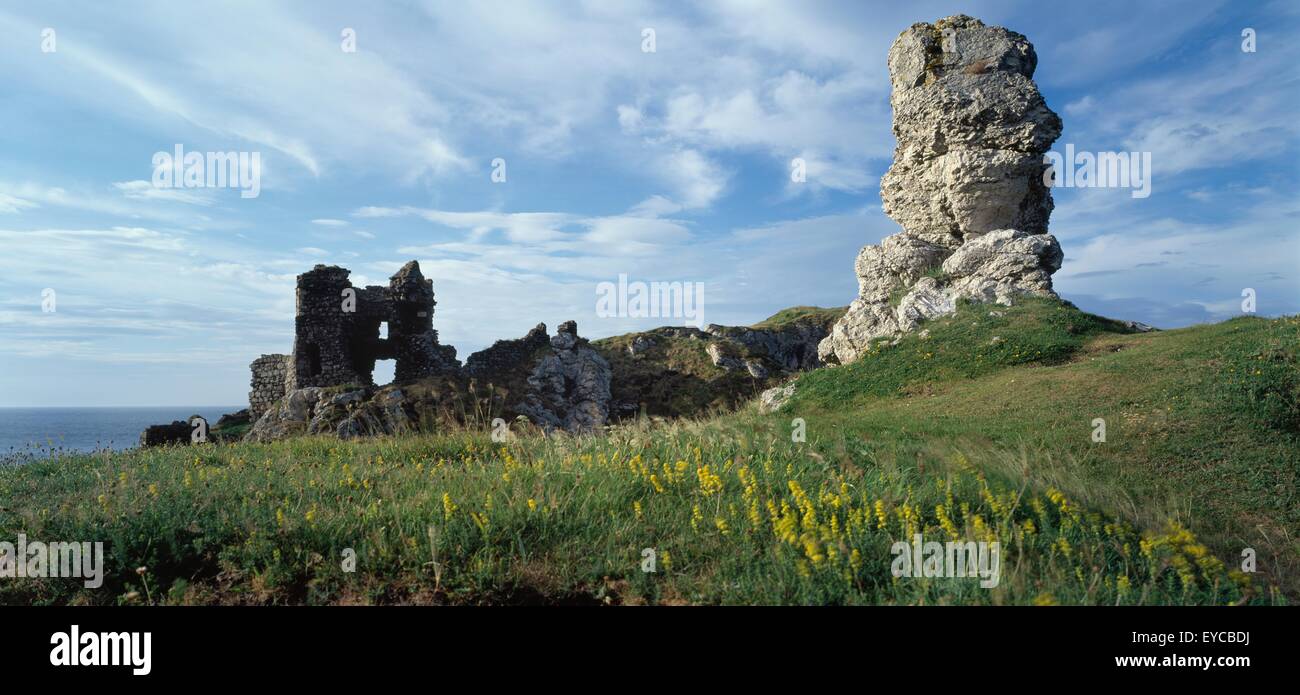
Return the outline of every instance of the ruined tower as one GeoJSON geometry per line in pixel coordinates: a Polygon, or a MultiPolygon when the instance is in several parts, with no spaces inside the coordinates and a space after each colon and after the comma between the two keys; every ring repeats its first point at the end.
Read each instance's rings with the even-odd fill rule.
{"type": "Polygon", "coordinates": [[[373,372],[377,359],[395,359],[395,383],[408,382],[459,368],[454,347],[438,345],[437,331],[432,328],[434,297],[431,281],[424,278],[416,261],[410,261],[392,277],[388,286],[354,287],[349,280],[350,271],[342,267],[319,265],[297,277],[295,335],[292,355],[263,355],[251,365],[250,413],[256,418],[289,390],[340,385],[373,385],[373,372]],[[386,337],[381,337],[384,323],[388,328],[386,337]]]}

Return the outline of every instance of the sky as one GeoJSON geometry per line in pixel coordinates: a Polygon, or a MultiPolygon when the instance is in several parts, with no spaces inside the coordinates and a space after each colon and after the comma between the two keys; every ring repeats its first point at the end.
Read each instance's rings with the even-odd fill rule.
{"type": "Polygon", "coordinates": [[[593,339],[685,320],[597,316],[597,285],[618,280],[704,283],[704,322],[744,326],[792,305],[843,306],[857,295],[852,263],[859,249],[901,229],[880,210],[879,179],[893,160],[887,51],[910,24],[962,13],[1026,34],[1038,52],[1037,84],[1065,127],[1053,150],[1150,152],[1152,189],[1146,198],[1122,188],[1057,188],[1050,228],[1066,251],[1055,289],[1084,310],[1169,328],[1239,316],[1246,287],[1262,316],[1300,313],[1299,85],[1300,2],[776,2],[643,3],[601,2],[0,3],[0,406],[220,405],[246,403],[251,359],[292,349],[295,276],[322,262],[350,267],[354,285],[381,284],[407,260],[418,259],[438,298],[433,325],[461,357],[539,324],[576,320],[581,335],[593,339]],[[184,151],[256,153],[257,196],[236,188],[155,186],[155,153],[184,151]],[[806,180],[791,180],[796,157],[806,164],[806,180]],[[1243,50],[1246,29],[1254,30],[1254,51],[1243,50]]]}

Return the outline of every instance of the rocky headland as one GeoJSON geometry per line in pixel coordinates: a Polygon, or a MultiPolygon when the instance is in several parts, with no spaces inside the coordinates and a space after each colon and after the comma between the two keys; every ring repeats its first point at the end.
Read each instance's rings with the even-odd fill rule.
{"type": "MultiPolygon", "coordinates": [[[[881,181],[883,208],[903,230],[861,250],[854,264],[860,292],[847,309],[792,308],[752,327],[667,327],[593,341],[580,337],[575,321],[564,322],[552,336],[541,323],[521,338],[502,340],[460,362],[453,347],[440,344],[433,326],[434,292],[415,260],[404,265],[387,286],[352,287],[347,268],[320,265],[298,277],[293,353],[261,356],[253,362],[247,424],[226,430],[260,442],[298,434],[331,434],[343,438],[432,430],[454,424],[525,421],[545,431],[589,432],[631,417],[672,418],[732,409],[758,396],[760,409],[776,408],[793,393],[792,374],[828,365],[847,364],[933,319],[954,312],[960,302],[1014,303],[1020,295],[1056,297],[1051,280],[1063,261],[1062,249],[1047,227],[1053,203],[1045,178],[1045,153],[1060,134],[1063,123],[1045,102],[1033,79],[1038,57],[1024,35],[962,15],[908,27],[894,42],[888,55],[896,148],[892,165],[881,181]],[[373,364],[382,358],[396,360],[395,383],[381,387],[372,380],[373,364]]],[[[145,442],[182,440],[180,422],[150,430],[145,442]]]]}

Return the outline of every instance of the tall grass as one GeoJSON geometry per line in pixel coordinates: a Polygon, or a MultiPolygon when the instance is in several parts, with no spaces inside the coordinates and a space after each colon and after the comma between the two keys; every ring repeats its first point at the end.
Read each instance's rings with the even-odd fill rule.
{"type": "MultiPolygon", "coordinates": [[[[25,501],[0,513],[1,538],[24,532],[32,539],[107,540],[109,576],[103,589],[90,592],[72,580],[0,580],[0,600],[7,602],[308,603],[353,602],[510,603],[1071,603],[1108,604],[1273,602],[1282,600],[1225,568],[1190,532],[1176,525],[1151,529],[1078,503],[1060,490],[1006,474],[1005,452],[952,451],[908,459],[854,447],[852,442],[791,443],[770,421],[748,414],[726,422],[627,427],[604,437],[520,437],[501,445],[473,432],[352,442],[307,437],[266,445],[221,445],[75,457],[7,470],[0,478],[3,499],[25,501]],[[928,541],[967,540],[1001,543],[1001,575],[996,588],[982,589],[977,578],[897,578],[891,575],[892,545],[920,534],[928,541]]],[[[1033,468],[1040,454],[1021,453],[1022,466],[1033,468]]]]}
{"type": "Polygon", "coordinates": [[[0,603],[660,603],[933,604],[937,603],[1202,604],[1283,603],[1296,595],[1297,479],[1300,470],[1300,318],[1242,320],[1142,336],[1058,302],[1027,301],[1013,308],[970,306],[848,366],[811,372],[798,379],[796,396],[780,414],[761,415],[751,407],[705,420],[625,424],[597,436],[547,436],[518,424],[510,441],[492,442],[486,409],[473,429],[346,442],[324,437],[75,455],[0,469],[0,540],[105,541],[110,555],[105,587],[91,592],[73,580],[0,579],[0,603]],[[923,540],[999,543],[1001,570],[997,586],[983,589],[978,578],[895,577],[893,545],[923,540]],[[1259,550],[1260,574],[1238,572],[1244,547],[1259,550]],[[1090,437],[1089,423],[1100,416],[1110,424],[1104,443],[1090,437]]]}

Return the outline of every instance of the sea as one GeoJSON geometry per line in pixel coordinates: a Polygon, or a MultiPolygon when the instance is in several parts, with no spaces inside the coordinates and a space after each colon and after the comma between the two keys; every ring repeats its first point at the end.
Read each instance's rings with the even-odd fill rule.
{"type": "Polygon", "coordinates": [[[193,415],[201,415],[213,426],[222,414],[235,412],[247,406],[167,406],[159,407],[0,407],[0,462],[19,462],[36,458],[45,458],[63,453],[122,450],[138,446],[140,433],[150,425],[171,423],[176,420],[187,420],[193,415]]]}

